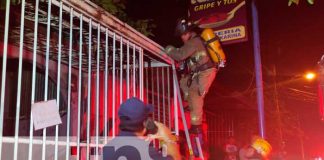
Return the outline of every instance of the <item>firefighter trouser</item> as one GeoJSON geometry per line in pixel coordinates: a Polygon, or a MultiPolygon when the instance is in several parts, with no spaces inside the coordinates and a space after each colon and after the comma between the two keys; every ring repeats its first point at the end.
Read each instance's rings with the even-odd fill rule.
{"type": "Polygon", "coordinates": [[[211,85],[215,78],[217,72],[217,68],[212,68],[196,73],[194,74],[196,75],[187,75],[183,76],[180,80],[180,86],[182,90],[184,95],[184,99],[188,101],[189,105],[191,122],[191,125],[200,125],[202,124],[204,99],[211,85]],[[188,86],[188,82],[192,77],[192,81],[190,86],[188,86]]]}

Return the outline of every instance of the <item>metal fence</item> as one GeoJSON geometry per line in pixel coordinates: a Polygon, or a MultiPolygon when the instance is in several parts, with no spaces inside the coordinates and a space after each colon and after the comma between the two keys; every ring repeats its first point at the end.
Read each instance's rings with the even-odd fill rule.
{"type": "Polygon", "coordinates": [[[178,126],[178,101],[180,95],[173,61],[162,53],[162,47],[141,34],[89,1],[69,0],[38,0],[34,1],[22,0],[12,4],[7,0],[1,10],[0,31],[0,50],[2,62],[1,69],[0,143],[0,159],[81,159],[100,158],[100,148],[109,140],[109,136],[114,137],[118,132],[118,120],[116,113],[120,104],[129,97],[138,97],[146,102],[154,104],[155,108],[153,118],[169,126],[175,133],[179,135],[178,126]],[[62,122],[61,124],[35,131],[33,124],[33,116],[30,111],[34,103],[56,99],[56,101],[62,122]]]}
{"type": "Polygon", "coordinates": [[[232,113],[229,111],[225,112],[225,111],[221,112],[214,113],[210,112],[206,112],[206,121],[208,125],[208,132],[207,130],[208,141],[209,145],[215,147],[221,147],[225,144],[228,137],[234,136],[234,132],[235,120],[233,113],[232,113]]]}

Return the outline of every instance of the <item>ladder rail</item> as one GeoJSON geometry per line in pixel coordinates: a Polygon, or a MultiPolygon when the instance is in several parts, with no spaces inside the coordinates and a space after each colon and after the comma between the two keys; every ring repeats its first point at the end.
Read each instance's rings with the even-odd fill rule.
{"type": "MultiPolygon", "coordinates": [[[[191,156],[193,156],[193,152],[192,145],[189,134],[187,123],[185,117],[184,109],[183,107],[180,91],[180,89],[177,76],[174,62],[172,62],[173,79],[174,85],[174,89],[175,89],[177,93],[177,97],[179,102],[179,107],[181,115],[182,123],[183,121],[184,130],[188,146],[189,154],[191,156]]],[[[177,119],[177,117],[174,118],[177,119]]]]}

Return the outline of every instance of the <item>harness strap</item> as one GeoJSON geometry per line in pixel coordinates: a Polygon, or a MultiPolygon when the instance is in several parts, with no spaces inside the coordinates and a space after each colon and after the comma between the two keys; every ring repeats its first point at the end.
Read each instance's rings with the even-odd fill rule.
{"type": "Polygon", "coordinates": [[[208,44],[211,43],[217,40],[219,40],[219,39],[216,35],[215,37],[207,41],[204,41],[206,45],[210,45],[208,44]]]}
{"type": "Polygon", "coordinates": [[[210,61],[208,61],[208,62],[204,64],[197,67],[196,68],[194,71],[189,74],[190,75],[188,80],[187,82],[187,86],[190,87],[192,83],[193,79],[197,78],[196,79],[198,82],[198,78],[197,73],[204,71],[211,68],[218,67],[216,64],[210,61]]]}

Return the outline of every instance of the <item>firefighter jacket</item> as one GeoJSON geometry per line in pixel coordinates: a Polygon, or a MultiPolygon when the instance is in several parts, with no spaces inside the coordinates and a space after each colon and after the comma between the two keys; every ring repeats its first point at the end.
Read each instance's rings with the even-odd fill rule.
{"type": "Polygon", "coordinates": [[[191,70],[186,73],[182,74],[180,80],[180,87],[183,92],[183,96],[184,100],[188,101],[188,105],[190,110],[190,113],[191,125],[201,125],[202,123],[204,99],[211,85],[215,78],[217,71],[215,63],[210,59],[209,54],[205,47],[204,42],[200,37],[195,34],[193,34],[192,38],[185,42],[185,43],[181,48],[167,47],[166,48],[165,52],[172,58],[177,61],[186,61],[189,69],[191,70]]]}
{"type": "Polygon", "coordinates": [[[179,48],[174,48],[168,49],[168,55],[172,58],[177,61],[186,61],[189,68],[191,72],[196,72],[199,66],[201,66],[209,62],[212,62],[209,56],[204,43],[202,39],[195,33],[194,32],[192,38],[185,42],[183,46],[179,48]]]}

